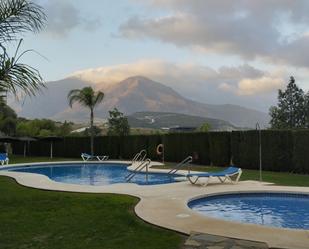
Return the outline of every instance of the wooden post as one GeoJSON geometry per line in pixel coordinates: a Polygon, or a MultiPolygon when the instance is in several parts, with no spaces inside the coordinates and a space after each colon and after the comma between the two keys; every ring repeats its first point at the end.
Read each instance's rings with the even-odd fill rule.
{"type": "Polygon", "coordinates": [[[26,157],[26,142],[24,142],[24,157],[26,157]]]}
{"type": "Polygon", "coordinates": [[[50,157],[52,160],[53,156],[53,143],[51,140],[50,154],[50,157]]]}

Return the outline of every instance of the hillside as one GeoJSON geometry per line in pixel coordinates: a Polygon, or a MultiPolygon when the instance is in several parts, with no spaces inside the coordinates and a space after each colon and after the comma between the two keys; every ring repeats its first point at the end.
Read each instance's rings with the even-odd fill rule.
{"type": "Polygon", "coordinates": [[[130,126],[136,128],[145,128],[158,129],[176,127],[199,127],[206,123],[210,124],[211,130],[234,130],[238,128],[229,123],[225,121],[216,119],[207,118],[196,116],[175,113],[159,112],[137,112],[127,117],[129,122],[130,126]]]}
{"type": "MultiPolygon", "coordinates": [[[[102,119],[108,116],[108,111],[116,107],[127,115],[137,112],[151,111],[152,112],[166,112],[184,114],[223,120],[228,122],[235,126],[244,127],[254,127],[258,121],[263,127],[268,124],[269,118],[267,114],[259,111],[235,105],[212,105],[193,101],[182,96],[171,88],[142,76],[134,76],[126,79],[116,84],[108,85],[104,83],[93,85],[96,89],[100,89],[106,94],[103,103],[95,110],[97,119],[102,119]]],[[[68,78],[62,80],[48,83],[44,94],[31,99],[27,99],[23,106],[17,108],[19,115],[32,118],[38,117],[41,118],[50,118],[58,120],[69,120],[77,122],[83,122],[87,120],[89,115],[88,110],[77,105],[72,108],[69,108],[66,97],[70,89],[84,87],[92,84],[92,83],[73,78],[68,78]]]]}

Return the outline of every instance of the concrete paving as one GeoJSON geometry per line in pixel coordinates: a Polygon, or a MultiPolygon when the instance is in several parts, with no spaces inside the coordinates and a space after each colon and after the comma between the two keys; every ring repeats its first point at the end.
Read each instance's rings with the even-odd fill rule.
{"type": "Polygon", "coordinates": [[[185,241],[184,249],[269,249],[268,245],[266,243],[262,242],[257,242],[253,241],[236,239],[220,236],[200,233],[198,232],[192,232],[186,242],[185,241]]]}
{"type": "MultiPolygon", "coordinates": [[[[219,184],[215,179],[206,187],[192,185],[188,182],[183,182],[167,184],[147,186],[141,186],[130,183],[115,184],[104,186],[90,186],[60,183],[51,180],[47,177],[42,175],[27,173],[4,171],[0,171],[0,175],[12,177],[21,185],[42,189],[61,191],[80,192],[107,193],[126,194],[138,197],[142,200],[135,206],[135,211],[138,216],[146,221],[156,225],[184,233],[189,234],[193,231],[215,235],[240,239],[267,243],[268,247],[280,248],[309,249],[309,230],[286,229],[282,229],[263,226],[225,221],[204,216],[190,209],[187,204],[190,200],[205,196],[232,193],[255,192],[271,192],[302,193],[309,194],[309,188],[303,187],[297,187],[277,186],[267,183],[262,183],[254,181],[242,181],[237,184],[219,184]]],[[[163,170],[150,169],[151,172],[167,172],[163,170]]],[[[158,165],[158,163],[152,163],[152,165],[158,165]]],[[[111,161],[116,163],[120,161],[111,161]]],[[[65,163],[73,163],[71,162],[62,162],[65,163]]],[[[136,165],[130,166],[134,168],[136,165]]],[[[187,172],[180,172],[184,174],[187,172]]]]}

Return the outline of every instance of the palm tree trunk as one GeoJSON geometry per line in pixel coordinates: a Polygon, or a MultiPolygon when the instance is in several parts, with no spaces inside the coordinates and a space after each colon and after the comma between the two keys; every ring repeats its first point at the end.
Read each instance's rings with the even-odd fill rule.
{"type": "Polygon", "coordinates": [[[94,153],[94,134],[93,123],[94,117],[93,108],[91,108],[90,123],[90,138],[91,142],[90,140],[91,144],[91,154],[93,157],[94,153]]]}

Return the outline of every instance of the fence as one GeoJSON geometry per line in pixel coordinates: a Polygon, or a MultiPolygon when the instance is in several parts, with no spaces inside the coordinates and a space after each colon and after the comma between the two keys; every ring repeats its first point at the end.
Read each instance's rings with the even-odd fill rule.
{"type": "MultiPolygon", "coordinates": [[[[133,155],[142,149],[146,149],[149,157],[153,160],[160,160],[160,158],[156,153],[156,148],[158,144],[163,143],[165,151],[165,161],[179,162],[189,155],[194,155],[194,162],[199,164],[208,165],[227,166],[232,162],[239,167],[249,169],[258,169],[259,165],[259,135],[257,131],[253,130],[251,131],[217,132],[201,133],[179,133],[163,135],[136,135],[120,137],[121,136],[108,136],[96,137],[94,141],[95,145],[95,154],[102,155],[108,155],[112,158],[117,159],[131,159],[133,155]]],[[[309,173],[309,130],[294,131],[288,130],[263,130],[261,134],[262,148],[262,161],[264,170],[300,173],[309,173]]],[[[81,152],[90,152],[90,139],[87,137],[66,137],[61,141],[54,142],[54,156],[59,157],[67,157],[71,158],[80,157],[81,152]]],[[[34,156],[49,156],[49,150],[50,142],[38,141],[30,143],[29,155],[34,156]]],[[[23,154],[23,143],[16,141],[13,145],[13,150],[14,154],[23,154]]]]}

